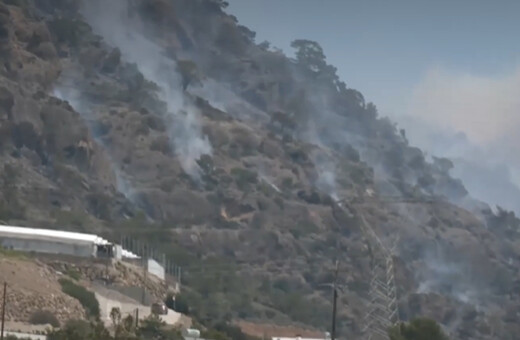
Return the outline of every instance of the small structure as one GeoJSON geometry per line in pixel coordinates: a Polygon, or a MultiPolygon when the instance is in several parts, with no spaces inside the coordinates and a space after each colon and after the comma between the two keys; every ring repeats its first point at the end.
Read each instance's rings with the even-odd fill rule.
{"type": "Polygon", "coordinates": [[[189,329],[185,329],[182,331],[182,335],[184,339],[185,340],[205,340],[200,338],[200,332],[198,329],[188,328],[189,329]]]}
{"type": "Polygon", "coordinates": [[[80,257],[110,258],[129,257],[135,257],[135,255],[130,253],[108,241],[96,235],[54,230],[21,227],[0,225],[0,245],[2,248],[19,251],[61,255],[66,255],[80,257]]]}

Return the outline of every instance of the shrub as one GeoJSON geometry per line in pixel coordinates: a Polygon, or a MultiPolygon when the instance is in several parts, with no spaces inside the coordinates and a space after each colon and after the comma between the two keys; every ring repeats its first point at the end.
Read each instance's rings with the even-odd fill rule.
{"type": "Polygon", "coordinates": [[[25,259],[26,257],[26,256],[23,252],[12,250],[5,249],[0,246],[0,257],[14,258],[17,259],[25,259]]]}
{"type": "Polygon", "coordinates": [[[99,318],[100,313],[99,304],[95,296],[95,294],[89,291],[84,287],[77,284],[67,279],[60,279],[59,282],[61,284],[63,292],[78,300],[82,305],[85,309],[87,313],[90,317],[99,318]]]}
{"type": "Polygon", "coordinates": [[[54,327],[56,328],[60,326],[60,323],[55,315],[51,312],[47,310],[37,310],[31,314],[30,319],[29,317],[29,322],[34,325],[44,325],[49,324],[54,327]]]}
{"type": "Polygon", "coordinates": [[[76,47],[79,43],[84,32],[88,30],[88,26],[85,24],[77,20],[68,18],[59,18],[53,20],[48,23],[49,28],[51,32],[55,37],[58,42],[61,43],[76,47]]]}
{"type": "Polygon", "coordinates": [[[80,280],[81,276],[81,273],[75,268],[68,268],[65,274],[76,281],[80,280]]]}
{"type": "Polygon", "coordinates": [[[249,185],[250,184],[256,184],[258,180],[258,176],[256,172],[241,168],[235,168],[231,169],[231,174],[234,178],[235,182],[240,189],[246,189],[249,185]]]}
{"type": "Polygon", "coordinates": [[[394,327],[390,329],[389,334],[391,340],[416,340],[420,339],[429,340],[448,340],[448,338],[443,332],[441,328],[434,320],[423,318],[418,318],[413,320],[409,323],[403,323],[394,327]]]}

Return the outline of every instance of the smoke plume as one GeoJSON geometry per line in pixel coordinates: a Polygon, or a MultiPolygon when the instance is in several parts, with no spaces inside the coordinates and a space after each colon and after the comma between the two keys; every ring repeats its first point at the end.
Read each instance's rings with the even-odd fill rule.
{"type": "Polygon", "coordinates": [[[146,79],[155,83],[160,89],[158,97],[167,104],[167,112],[164,120],[169,129],[170,137],[176,154],[184,171],[195,179],[200,179],[200,170],[196,161],[203,155],[212,153],[212,149],[207,136],[202,135],[199,122],[199,114],[194,106],[185,98],[181,84],[181,77],[176,71],[176,65],[173,60],[164,56],[162,49],[156,44],[145,36],[142,22],[137,14],[132,12],[129,1],[111,1],[89,0],[83,2],[82,13],[95,32],[104,38],[107,43],[120,49],[123,57],[127,62],[135,63],[146,79]]]}
{"type": "Polygon", "coordinates": [[[428,72],[422,82],[416,86],[408,106],[406,117],[395,117],[406,130],[411,142],[437,156],[450,157],[454,162],[455,168],[451,174],[462,179],[471,196],[491,204],[495,204],[520,213],[520,160],[517,156],[520,138],[520,98],[520,66],[509,75],[489,77],[466,74],[452,74],[446,71],[437,69],[428,72]]]}
{"type": "MultiPolygon", "coordinates": [[[[80,92],[75,87],[59,84],[53,90],[53,96],[69,103],[74,110],[80,114],[89,127],[95,141],[106,150],[108,149],[103,140],[95,133],[95,129],[93,124],[95,120],[92,114],[91,109],[82,97],[80,92]]],[[[109,152],[106,152],[107,156],[115,175],[116,181],[116,187],[117,191],[124,195],[129,201],[135,203],[135,191],[127,179],[126,180],[116,163],[111,156],[109,152]]]]}

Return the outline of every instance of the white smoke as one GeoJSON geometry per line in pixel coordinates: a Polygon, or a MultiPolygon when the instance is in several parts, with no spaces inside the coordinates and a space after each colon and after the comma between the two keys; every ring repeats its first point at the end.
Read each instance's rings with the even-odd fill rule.
{"type": "Polygon", "coordinates": [[[220,83],[212,79],[206,79],[201,86],[191,88],[189,93],[200,97],[208,101],[211,106],[219,110],[227,113],[234,118],[244,121],[264,122],[268,121],[268,115],[264,112],[256,108],[237,95],[228,85],[220,83]]]}
{"type": "MultiPolygon", "coordinates": [[[[91,132],[94,130],[92,124],[95,120],[89,107],[82,98],[81,93],[72,86],[64,86],[58,85],[54,87],[52,94],[54,97],[67,102],[77,112],[78,112],[89,126],[91,132]]],[[[135,191],[129,181],[124,178],[124,176],[108,151],[106,154],[110,163],[116,179],[116,190],[125,196],[130,202],[135,202],[135,191]]],[[[97,144],[108,150],[102,139],[93,133],[93,137],[97,144]]]]}
{"type": "Polygon", "coordinates": [[[491,204],[497,204],[520,213],[520,160],[517,156],[520,143],[520,95],[520,66],[508,75],[498,76],[478,76],[470,74],[454,74],[437,68],[428,72],[422,82],[416,86],[408,106],[406,117],[395,117],[406,130],[407,135],[411,142],[437,156],[448,157],[454,160],[455,168],[452,173],[456,177],[461,178],[465,186],[473,197],[491,204]]]}
{"type": "Polygon", "coordinates": [[[183,93],[180,76],[176,71],[176,65],[173,60],[164,56],[161,48],[145,36],[141,21],[137,15],[132,15],[129,7],[130,1],[111,1],[89,0],[83,2],[82,13],[95,32],[104,38],[107,43],[120,49],[123,57],[126,61],[135,63],[146,79],[153,82],[160,87],[159,98],[167,104],[166,124],[169,128],[170,137],[176,154],[185,172],[197,180],[200,175],[200,170],[196,161],[203,155],[212,153],[212,148],[207,137],[202,135],[199,122],[199,114],[196,108],[187,101],[183,93]]]}

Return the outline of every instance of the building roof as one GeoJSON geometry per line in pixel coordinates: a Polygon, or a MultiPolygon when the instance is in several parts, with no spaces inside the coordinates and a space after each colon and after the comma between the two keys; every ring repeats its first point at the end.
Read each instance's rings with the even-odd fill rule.
{"type": "Polygon", "coordinates": [[[110,244],[108,241],[96,235],[54,230],[30,228],[12,226],[0,225],[0,238],[5,237],[29,239],[38,239],[70,243],[82,243],[98,245],[110,244]]]}

